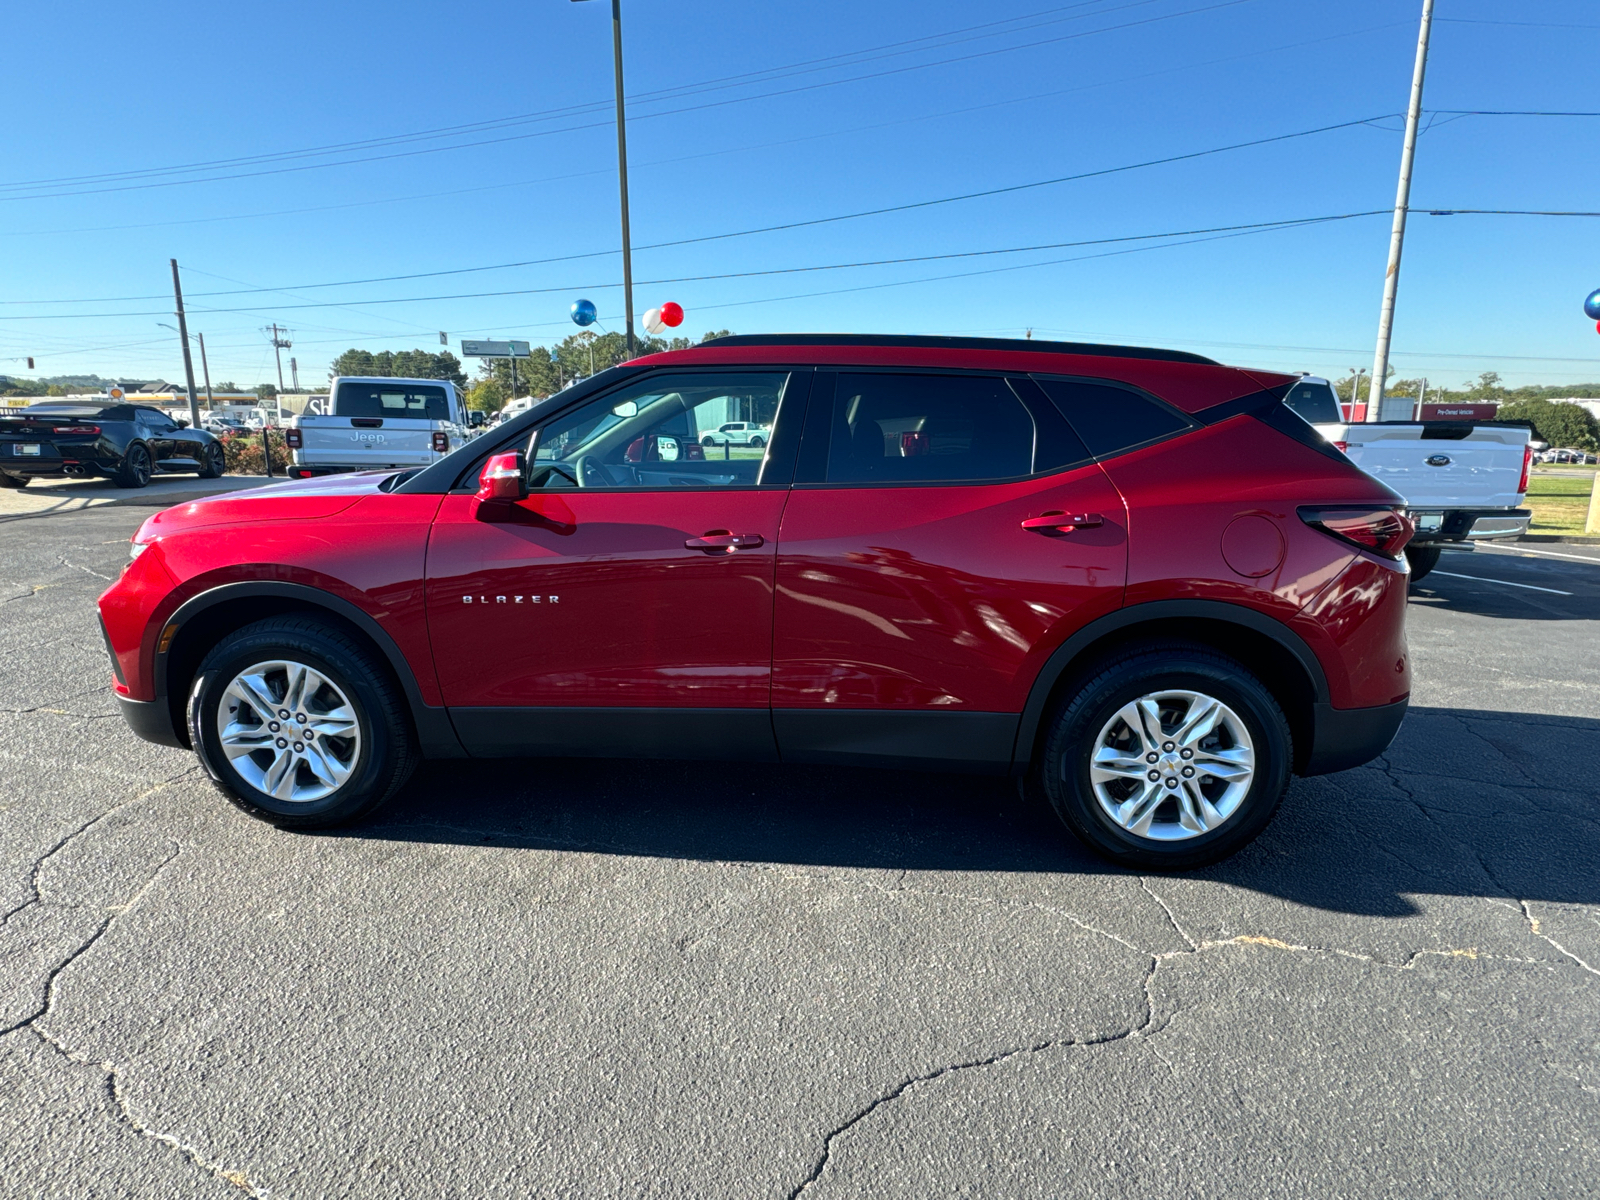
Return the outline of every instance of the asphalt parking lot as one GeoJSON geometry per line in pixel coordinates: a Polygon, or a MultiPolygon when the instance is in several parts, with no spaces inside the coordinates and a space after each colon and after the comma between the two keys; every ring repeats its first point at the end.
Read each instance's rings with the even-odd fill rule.
{"type": "Polygon", "coordinates": [[[190,755],[137,742],[114,714],[92,608],[148,509],[107,507],[0,521],[0,1191],[19,1196],[525,1197],[532,1196],[1593,1196],[1600,1156],[1600,548],[1453,551],[1414,592],[1409,622],[1417,683],[1411,714],[1387,757],[1368,768],[1296,783],[1272,828],[1234,860],[1186,877],[1139,877],[1103,866],[999,780],[734,764],[511,762],[429,766],[373,824],[321,837],[281,833],[238,814],[199,777],[190,755]]]}

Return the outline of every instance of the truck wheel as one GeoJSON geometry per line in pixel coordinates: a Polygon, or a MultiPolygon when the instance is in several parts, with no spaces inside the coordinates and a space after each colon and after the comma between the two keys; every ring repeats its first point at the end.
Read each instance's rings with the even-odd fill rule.
{"type": "Polygon", "coordinates": [[[1411,582],[1415,583],[1425,577],[1437,566],[1441,553],[1441,547],[1434,545],[1409,546],[1404,552],[1411,568],[1411,582]]]}
{"type": "Polygon", "coordinates": [[[399,691],[370,650],[353,638],[314,619],[298,616],[264,619],[228,635],[205,656],[190,691],[188,713],[189,737],[207,773],[238,807],[250,815],[285,828],[323,828],[352,821],[373,811],[405,783],[418,759],[399,691]]]}
{"type": "Polygon", "coordinates": [[[26,487],[30,481],[28,477],[18,477],[0,473],[0,488],[13,489],[20,489],[26,487]]]}
{"type": "Polygon", "coordinates": [[[1257,836],[1274,814],[1288,786],[1293,752],[1287,720],[1272,693],[1240,663],[1196,644],[1168,643],[1134,647],[1105,663],[1074,692],[1060,699],[1048,720],[1037,780],[1062,822],[1095,852],[1117,864],[1137,869],[1178,870],[1205,865],[1229,856],[1257,836]]]}
{"type": "Polygon", "coordinates": [[[750,438],[749,445],[754,448],[761,448],[765,446],[765,440],[759,434],[750,438]]]}

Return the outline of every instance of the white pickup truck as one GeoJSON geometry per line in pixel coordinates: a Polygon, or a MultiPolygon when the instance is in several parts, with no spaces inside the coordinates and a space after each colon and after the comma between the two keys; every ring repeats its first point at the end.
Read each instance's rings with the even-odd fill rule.
{"type": "Polygon", "coordinates": [[[1532,458],[1529,427],[1510,423],[1459,421],[1346,423],[1328,380],[1306,376],[1290,390],[1284,401],[1362,469],[1404,496],[1417,531],[1406,551],[1415,580],[1433,570],[1445,543],[1521,537],[1528,532],[1531,511],[1523,506],[1532,458]]]}
{"type": "Polygon", "coordinates": [[[289,475],[299,478],[331,473],[377,469],[424,467],[463,444],[469,435],[464,399],[450,381],[394,378],[335,377],[321,412],[295,416],[286,425],[285,439],[294,456],[289,475]]]}

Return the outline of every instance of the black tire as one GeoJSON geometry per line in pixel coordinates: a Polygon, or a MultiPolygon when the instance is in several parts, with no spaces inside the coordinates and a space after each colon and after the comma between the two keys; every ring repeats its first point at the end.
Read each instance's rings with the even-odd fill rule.
{"type": "Polygon", "coordinates": [[[21,489],[26,487],[31,480],[27,477],[19,477],[6,474],[0,472],[0,488],[11,489],[21,489]]]}
{"type": "MultiPolygon", "coordinates": [[[[207,773],[237,807],[254,817],[287,829],[319,829],[348,823],[373,812],[408,780],[418,759],[401,694],[372,651],[352,637],[313,618],[286,615],[257,622],[227,636],[204,657],[190,691],[187,719],[191,741],[207,773]],[[218,728],[219,707],[235,677],[257,663],[283,660],[311,667],[338,688],[354,713],[359,739],[349,751],[349,778],[327,796],[308,800],[279,799],[248,782],[223,751],[218,728]]],[[[296,778],[313,782],[309,767],[295,766],[296,778]]],[[[262,752],[271,759],[273,749],[265,745],[262,752]]]]}
{"type": "Polygon", "coordinates": [[[717,444],[714,438],[708,436],[701,440],[701,445],[708,447],[713,446],[717,444]]]}
{"type": "Polygon", "coordinates": [[[1437,565],[1443,548],[1435,545],[1411,546],[1404,551],[1411,568],[1411,582],[1415,583],[1429,574],[1437,565]]]}
{"type": "Polygon", "coordinates": [[[226,472],[226,457],[222,445],[217,442],[210,442],[202,451],[200,468],[197,475],[203,479],[214,479],[219,478],[226,472]]]}
{"type": "Polygon", "coordinates": [[[128,447],[113,477],[117,486],[123,488],[143,488],[149,484],[154,470],[154,465],[149,449],[144,444],[135,442],[128,447]]]}
{"type": "MultiPolygon", "coordinates": [[[[1057,702],[1048,718],[1035,778],[1060,819],[1083,842],[1102,857],[1125,867],[1162,871],[1194,868],[1226,858],[1254,839],[1270,821],[1287,789],[1293,758],[1290,726],[1270,691],[1243,665],[1206,647],[1181,642],[1135,647],[1101,664],[1057,702]],[[1254,774],[1225,820],[1206,831],[1182,837],[1176,793],[1157,792],[1159,820],[1148,827],[1178,836],[1177,841],[1137,835],[1117,823],[1097,797],[1090,779],[1090,763],[1102,731],[1131,701],[1168,690],[1194,692],[1221,701],[1244,726],[1255,754],[1254,774]]],[[[1202,768],[1193,786],[1224,792],[1227,784],[1206,777],[1202,768]]],[[[1106,788],[1143,789],[1144,781],[1115,781],[1106,788]]],[[[1224,731],[1202,742],[1224,747],[1230,736],[1224,731]]],[[[1177,744],[1168,740],[1152,751],[1177,744]]]]}

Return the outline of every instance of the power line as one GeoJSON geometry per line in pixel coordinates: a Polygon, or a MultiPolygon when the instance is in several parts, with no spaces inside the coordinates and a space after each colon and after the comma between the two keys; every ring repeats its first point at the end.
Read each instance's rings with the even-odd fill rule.
{"type": "MultiPolygon", "coordinates": [[[[180,179],[68,190],[22,192],[16,190],[52,186],[43,184],[0,185],[0,190],[10,187],[16,194],[0,195],[0,201],[28,200],[102,194],[180,186],[193,183],[218,182],[330,168],[474,148],[607,126],[611,122],[603,121],[450,145],[330,162],[305,164],[191,179],[180,179]]],[[[1256,0],[1221,0],[1201,7],[1047,39],[841,79],[637,115],[635,121],[687,113],[869,80],[1092,36],[1250,3],[1256,0]]]]}

